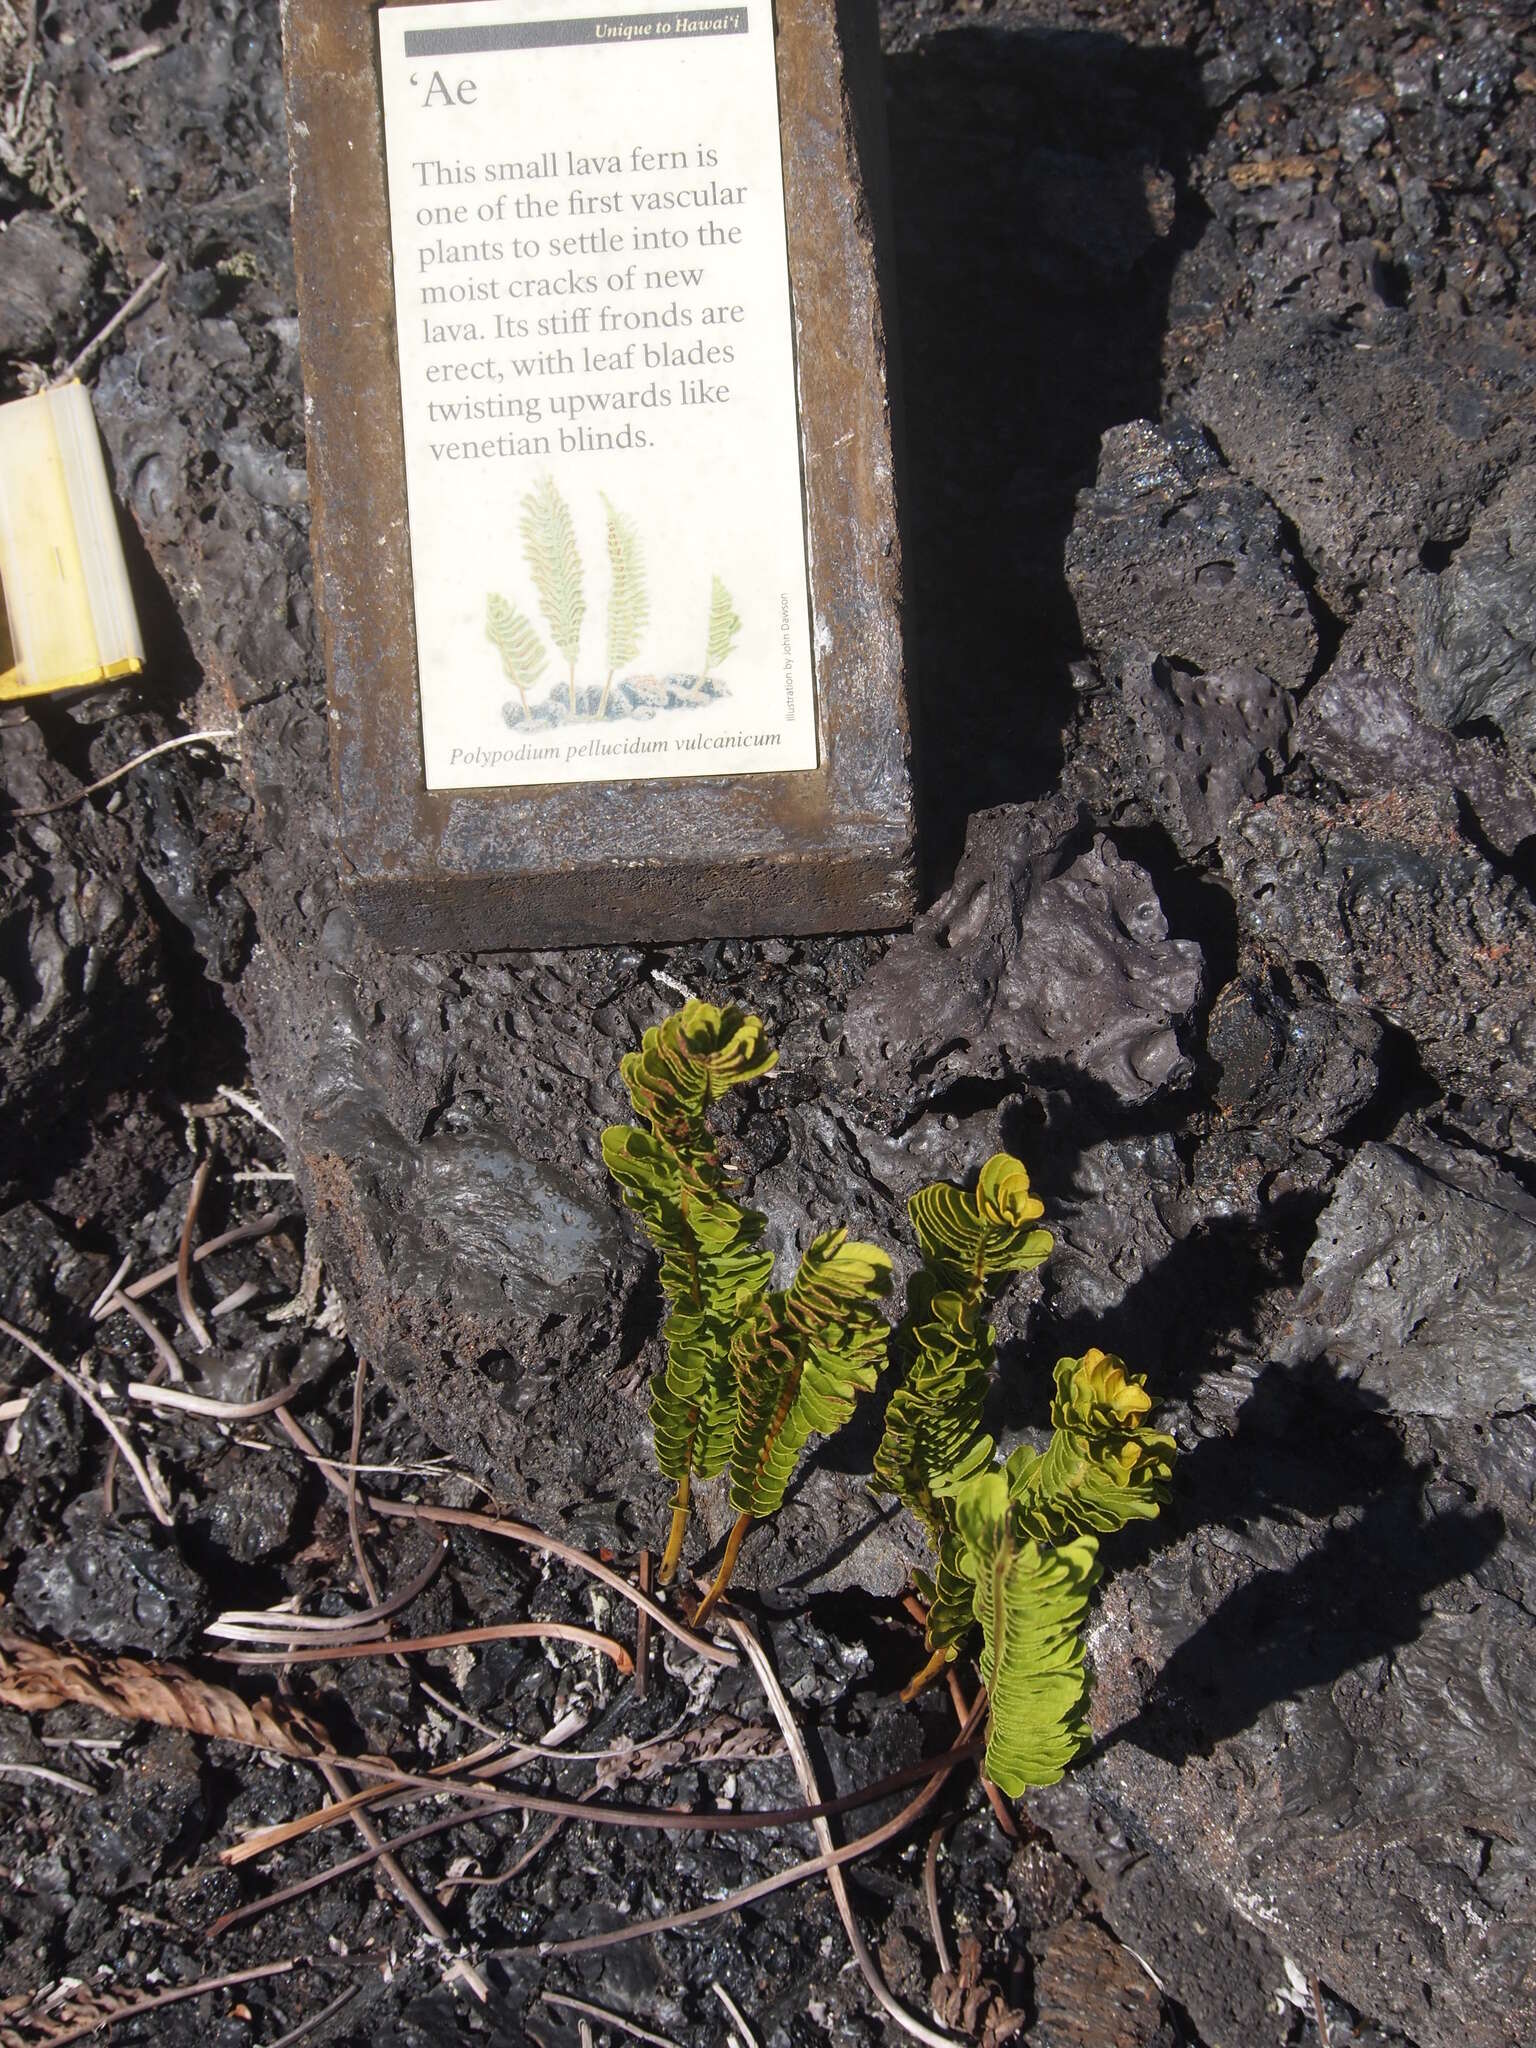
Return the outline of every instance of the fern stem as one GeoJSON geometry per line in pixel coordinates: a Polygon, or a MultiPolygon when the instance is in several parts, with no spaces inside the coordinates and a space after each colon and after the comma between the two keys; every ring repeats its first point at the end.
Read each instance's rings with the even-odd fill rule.
{"type": "Polygon", "coordinates": [[[570,710],[574,716],[577,709],[575,675],[575,661],[573,657],[570,664],[569,675],[569,688],[570,710]]]}
{"type": "Polygon", "coordinates": [[[610,668],[606,679],[597,710],[597,717],[600,721],[606,716],[614,673],[615,671],[610,668]]]}
{"type": "Polygon", "coordinates": [[[694,1618],[695,1629],[708,1617],[723,1595],[731,1579],[745,1537],[754,1518],[748,1513],[739,1514],[730,1532],[717,1576],[694,1618]]]}
{"type": "Polygon", "coordinates": [[[676,1572],[680,1558],[690,1513],[690,1476],[686,1472],[678,1483],[673,1505],[672,1518],[667,1541],[660,1564],[658,1576],[660,1584],[666,1585],[670,1583],[676,1572]]]}
{"type": "Polygon", "coordinates": [[[910,1702],[931,1682],[941,1674],[949,1660],[947,1649],[941,1647],[933,1652],[927,1661],[901,1691],[900,1697],[903,1702],[910,1702]]]}

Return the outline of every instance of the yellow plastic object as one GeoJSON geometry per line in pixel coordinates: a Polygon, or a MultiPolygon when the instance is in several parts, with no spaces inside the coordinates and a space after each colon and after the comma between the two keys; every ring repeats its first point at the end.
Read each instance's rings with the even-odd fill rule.
{"type": "Polygon", "coordinates": [[[0,584],[3,588],[10,647],[0,650],[0,701],[100,683],[142,671],[144,654],[90,397],[77,381],[0,407],[0,584]]]}

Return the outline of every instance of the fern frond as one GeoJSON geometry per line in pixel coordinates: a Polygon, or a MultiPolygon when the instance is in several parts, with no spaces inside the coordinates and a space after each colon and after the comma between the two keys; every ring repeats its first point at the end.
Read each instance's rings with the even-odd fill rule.
{"type": "Polygon", "coordinates": [[[1057,1782],[1086,1741],[1086,1682],[1082,1638],[1090,1593],[1098,1574],[1096,1539],[1087,1535],[1058,1546],[1044,1545],[1025,1533],[1003,1473],[995,1471],[973,1478],[954,1495],[955,1527],[963,1547],[962,1569],[974,1586],[974,1610],[983,1632],[982,1674],[989,1695],[989,1727],[985,1766],[988,1775],[1009,1795],[1057,1782]]]}
{"type": "Polygon", "coordinates": [[[991,1461],[992,1439],[980,1437],[981,1420],[994,1357],[992,1333],[977,1304],[960,1293],[937,1284],[934,1274],[920,1271],[909,1287],[907,1312],[892,1347],[907,1373],[887,1405],[883,1435],[873,1462],[877,1489],[893,1494],[923,1521],[936,1546],[945,1519],[933,1500],[935,1483],[959,1472],[978,1454],[983,1463],[991,1461]]]}
{"type": "Polygon", "coordinates": [[[601,495],[605,513],[610,573],[607,652],[609,672],[636,657],[648,614],[648,601],[639,536],[631,521],[617,511],[605,495],[601,495]]]}
{"type": "Polygon", "coordinates": [[[1037,1532],[1053,1540],[1082,1530],[1110,1533],[1134,1519],[1154,1519],[1167,1498],[1176,1446],[1173,1437],[1142,1426],[1152,1404],[1141,1376],[1127,1376],[1120,1358],[1092,1347],[1082,1358],[1064,1358],[1057,1364],[1051,1418],[1054,1433],[1043,1455],[1021,1449],[1007,1463],[1009,1490],[1037,1532]]]}
{"type": "Polygon", "coordinates": [[[987,1281],[1040,1265],[1054,1243],[1049,1231],[1028,1228],[1043,1212],[1043,1205],[1030,1193],[1028,1174],[1021,1162],[1007,1154],[996,1154],[983,1167],[975,1192],[970,1194],[949,1183],[936,1183],[922,1189],[909,1200],[908,1211],[927,1263],[969,1291],[987,1281]]]}
{"type": "Polygon", "coordinates": [[[521,500],[520,528],[525,559],[555,646],[569,664],[575,665],[585,609],[580,556],[570,511],[547,472],[521,500]]]}
{"type": "Polygon", "coordinates": [[[777,1512],[803,1446],[811,1434],[831,1435],[850,1417],[859,1393],[872,1390],[887,1357],[889,1327],[875,1305],[891,1291],[891,1265],[888,1256],[876,1246],[849,1240],[844,1229],[818,1237],[805,1253],[790,1289],[769,1295],[739,1330],[731,1352],[737,1392],[737,1416],[731,1459],[731,1500],[738,1513],[760,1519],[777,1512]]]}
{"type": "Polygon", "coordinates": [[[776,1065],[778,1054],[767,1045],[763,1022],[734,1006],[723,1008],[691,999],[683,1009],[645,1032],[640,1050],[623,1056],[619,1069],[635,1110],[667,1142],[687,1146],[702,1129],[706,1110],[732,1087],[760,1077],[776,1065]]]}
{"type": "Polygon", "coordinates": [[[772,1273],[773,1254],[759,1244],[766,1218],[730,1200],[727,1174],[705,1112],[727,1089],[769,1070],[776,1061],[758,1017],[693,1001],[645,1033],[641,1049],[621,1060],[621,1073],[646,1128],[619,1124],[602,1133],[603,1160],[661,1256],[660,1281],[669,1305],[665,1331],[668,1361],[652,1387],[651,1413],[658,1465],[675,1484],[673,1527],[663,1560],[663,1582],[675,1568],[690,1506],[690,1478],[718,1475],[730,1458],[738,1413],[731,1341],[757,1308],[772,1273]]]}
{"type": "Polygon", "coordinates": [[[504,672],[519,693],[525,712],[528,708],[528,691],[534,687],[547,665],[547,655],[531,623],[514,605],[496,592],[487,596],[486,635],[499,651],[504,672]]]}
{"type": "Polygon", "coordinates": [[[719,577],[715,575],[712,579],[705,667],[705,676],[726,660],[734,648],[742,623],[735,611],[729,592],[719,577]]]}

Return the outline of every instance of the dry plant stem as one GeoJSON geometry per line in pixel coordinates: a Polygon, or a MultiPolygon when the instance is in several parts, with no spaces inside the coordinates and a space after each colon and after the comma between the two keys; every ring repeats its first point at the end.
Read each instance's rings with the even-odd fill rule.
{"type": "Polygon", "coordinates": [[[291,1957],[278,1962],[201,1980],[191,1985],[172,1989],[135,2001],[104,2017],[99,2015],[48,2037],[47,2048],[69,2048],[69,2044],[109,2030],[122,2022],[197,1996],[222,1991],[290,1972],[307,1957],[291,1957]]]}
{"type": "Polygon", "coordinates": [[[560,1558],[604,1582],[633,1604],[649,1613],[652,1620],[701,1657],[720,1666],[734,1666],[738,1660],[732,1651],[722,1648],[688,1628],[619,1573],[583,1551],[530,1526],[468,1510],[450,1509],[396,1502],[368,1495],[369,1508],[378,1515],[406,1517],[443,1525],[474,1527],[560,1558]]]}
{"type": "Polygon", "coordinates": [[[170,751],[200,742],[213,742],[238,738],[238,729],[206,729],[178,736],[147,750],[68,797],[40,805],[17,809],[12,815],[23,818],[40,817],[70,807],[110,786],[140,766],[170,751]]]}
{"type": "MultiPolygon", "coordinates": [[[[978,1768],[978,1777],[1000,1828],[1006,1838],[1017,1843],[1022,1839],[1020,1830],[1002,1792],[985,1774],[984,1769],[978,1768]]],[[[949,1690],[957,1719],[963,1726],[979,1710],[985,1708],[987,1696],[985,1685],[980,1687],[975,1702],[967,1705],[957,1671],[951,1666],[948,1675],[949,1690]]]]}
{"type": "Polygon", "coordinates": [[[0,1318],[0,1334],[19,1344],[70,1387],[103,1425],[135,1477],[155,1518],[165,1527],[174,1526],[174,1518],[139,1455],[122,1429],[80,1377],[65,1367],[31,1337],[5,1320],[0,1318]]]}
{"type": "Polygon", "coordinates": [[[89,1313],[92,1321],[100,1320],[132,1267],[132,1253],[124,1255],[111,1279],[92,1304],[89,1313]]]}
{"type": "Polygon", "coordinates": [[[937,1887],[937,1858],[948,1824],[942,1821],[931,1832],[926,1848],[924,1862],[924,1892],[932,1936],[941,1975],[950,1976],[954,1975],[954,1964],[948,1948],[941,1917],[937,1887]]]}
{"type": "Polygon", "coordinates": [[[446,1539],[439,1539],[439,1548],[423,1569],[404,1587],[374,1607],[349,1616],[331,1617],[284,1613],[280,1610],[260,1611],[228,1610],[204,1631],[206,1635],[225,1640],[250,1640],[258,1634],[291,1640],[295,1631],[311,1631],[323,1634],[344,1635],[380,1624],[415,1600],[431,1582],[446,1559],[449,1547],[446,1539]]]}
{"type": "Polygon", "coordinates": [[[32,1764],[0,1761],[0,1775],[37,1779],[90,1797],[96,1789],[88,1784],[46,1767],[32,1764]]]}
{"type": "MultiPolygon", "coordinates": [[[[247,1403],[229,1401],[198,1395],[187,1390],[161,1387],[147,1382],[131,1382],[126,1390],[129,1398],[153,1407],[174,1410],[212,1419],[236,1422],[253,1419],[272,1412],[292,1400],[303,1389],[297,1384],[290,1384],[260,1399],[247,1403]]],[[[142,1312],[126,1301],[121,1305],[137,1318],[142,1312]]]]}
{"type": "MultiPolygon", "coordinates": [[[[907,2011],[887,1986],[860,1928],[842,1871],[834,1863],[826,1871],[828,1882],[859,1967],[876,2002],[902,2031],[934,2048],[963,2048],[957,2036],[933,2028],[907,2011]]],[[[807,1804],[819,1805],[822,1795],[815,1769],[788,1701],[762,1644],[745,1623],[732,1616],[725,1622],[752,1664],[782,1732],[807,1804]]],[[[835,1847],[830,1826],[824,1817],[812,1823],[823,1853],[833,1854],[835,1847]]]]}
{"type": "Polygon", "coordinates": [[[717,1980],[712,1980],[709,1988],[722,2004],[741,2038],[742,2048],[759,2048],[754,2031],[728,1990],[717,1980]]]}
{"type": "Polygon", "coordinates": [[[362,1541],[358,1503],[358,1464],[360,1459],[364,1414],[364,1387],[367,1368],[365,1359],[359,1357],[354,1378],[352,1413],[352,1431],[346,1496],[349,1537],[360,1577],[372,1605],[376,1608],[380,1602],[380,1590],[373,1576],[362,1541]]]}
{"type": "Polygon", "coordinates": [[[212,1339],[193,1301],[191,1290],[191,1258],[196,1217],[213,1163],[210,1156],[200,1162],[194,1174],[183,1224],[176,1265],[176,1290],[178,1305],[187,1328],[200,1349],[205,1351],[212,1348],[212,1339]]]}
{"type": "MultiPolygon", "coordinates": [[[[406,1873],[396,1857],[388,1850],[372,1820],[364,1811],[354,1810],[351,1815],[352,1824],[370,1847],[379,1851],[379,1866],[389,1878],[401,1900],[420,1922],[432,1939],[442,1947],[451,1950],[453,1943],[446,1926],[406,1873]]],[[[488,2002],[489,1987],[478,1971],[461,1958],[454,1958],[454,1968],[449,1972],[466,1983],[482,2004],[488,2002]]],[[[318,1767],[336,1799],[346,1800],[350,1789],[340,1771],[326,1762],[318,1767]]]]}
{"type": "Polygon", "coordinates": [[[332,2018],[338,2014],[357,1996],[362,1985],[353,1982],[318,2012],[305,2019],[270,2044],[270,2048],[296,2048],[299,2043],[316,2033],[332,2018]]]}
{"type": "MultiPolygon", "coordinates": [[[[192,1256],[193,1264],[199,1264],[220,1251],[267,1235],[301,1220],[294,1212],[270,1212],[219,1234],[197,1246],[192,1256]]],[[[177,1266],[172,1261],[120,1289],[127,1300],[139,1301],[176,1278],[177,1266]]],[[[110,1301],[103,1310],[92,1317],[98,1321],[113,1310],[110,1301]]]]}
{"type": "MultiPolygon", "coordinates": [[[[95,356],[109,339],[148,299],[169,272],[169,261],[161,260],[130,296],[71,362],[59,382],[67,383],[79,377],[82,370],[95,356]]],[[[160,53],[155,45],[134,55],[133,62],[142,61],[143,57],[160,53]]]]}
{"type": "Polygon", "coordinates": [[[749,1513],[741,1513],[737,1517],[730,1531],[717,1575],[712,1586],[694,1615],[694,1627],[701,1627],[722,1597],[731,1579],[746,1535],[750,1529],[753,1518],[749,1513]]]}
{"type": "Polygon", "coordinates": [[[675,1932],[756,1903],[761,1898],[874,1852],[907,1830],[933,1802],[955,1769],[976,1752],[971,1739],[983,1716],[979,1708],[963,1732],[964,1739],[937,1761],[934,1775],[921,1792],[886,1823],[836,1850],[813,1857],[699,1907],[638,1922],[596,1935],[533,1944],[503,1952],[512,1955],[540,1955],[584,1953],[665,1932],[675,1932]]]}
{"type": "Polygon", "coordinates": [[[455,1647],[471,1643],[528,1638],[555,1639],[572,1642],[609,1658],[622,1677],[631,1674],[634,1665],[629,1651],[615,1639],[580,1626],[554,1621],[522,1621],[488,1625],[420,1637],[380,1641],[327,1643],[301,1647],[293,1646],[290,1638],[267,1649],[248,1651],[222,1651],[215,1654],[219,1662],[243,1666],[309,1664],[455,1647]]]}
{"type": "MultiPolygon", "coordinates": [[[[644,1702],[647,1693],[650,1640],[650,1617],[642,1606],[636,1610],[635,1688],[637,1700],[644,1702]]],[[[650,1591],[651,1561],[649,1549],[642,1547],[638,1558],[637,1575],[640,1591],[648,1595],[650,1591]]]]}
{"type": "MultiPolygon", "coordinates": [[[[967,1732],[966,1743],[857,1792],[813,1807],[743,1814],[604,1807],[588,1799],[570,1800],[546,1795],[493,1793],[479,1786],[395,1773],[390,1766],[367,1759],[326,1757],[355,1772],[375,1772],[386,1775],[385,1793],[402,1783],[434,1792],[470,1792],[480,1803],[422,1824],[393,1838],[385,1846],[396,1853],[473,1820],[480,1821],[502,1811],[524,1810],[611,1825],[694,1832],[740,1832],[801,1825],[886,1795],[922,1770],[931,1783],[890,1822],[847,1847],[804,1863],[706,1907],[573,1942],[537,1945],[538,1954],[599,1947],[707,1919],[883,1845],[921,1814],[956,1767],[977,1751],[967,1732]]],[[[368,1849],[221,1916],[208,1929],[209,1938],[371,1865],[381,1852],[368,1849]]],[[[246,1860],[248,1843],[221,1855],[222,1861],[246,1860]]],[[[555,1830],[549,1830],[525,1857],[530,1862],[555,1830]]],[[[497,1881],[504,1881],[522,1867],[521,1862],[497,1881]]]]}
{"type": "MultiPolygon", "coordinates": [[[[173,1380],[185,1382],[185,1369],[169,1340],[145,1310],[122,1294],[115,1291],[106,1304],[106,1313],[121,1312],[127,1314],[149,1340],[166,1372],[173,1380]]],[[[130,1397],[135,1389],[130,1386],[130,1397]]]]}
{"type": "Polygon", "coordinates": [[[539,1994],[541,2002],[595,2019],[655,2048],[681,2048],[671,2037],[652,2032],[623,2016],[600,2006],[577,1998],[543,1989],[539,1994]]]}

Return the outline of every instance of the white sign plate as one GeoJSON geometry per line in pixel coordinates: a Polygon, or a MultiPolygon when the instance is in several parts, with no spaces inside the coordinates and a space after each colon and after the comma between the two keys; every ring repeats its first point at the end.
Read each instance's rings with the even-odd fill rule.
{"type": "Polygon", "coordinates": [[[580,14],[556,0],[454,0],[454,4],[385,6],[378,18],[426,784],[431,790],[813,769],[817,754],[800,455],[771,4],[580,14]]]}

